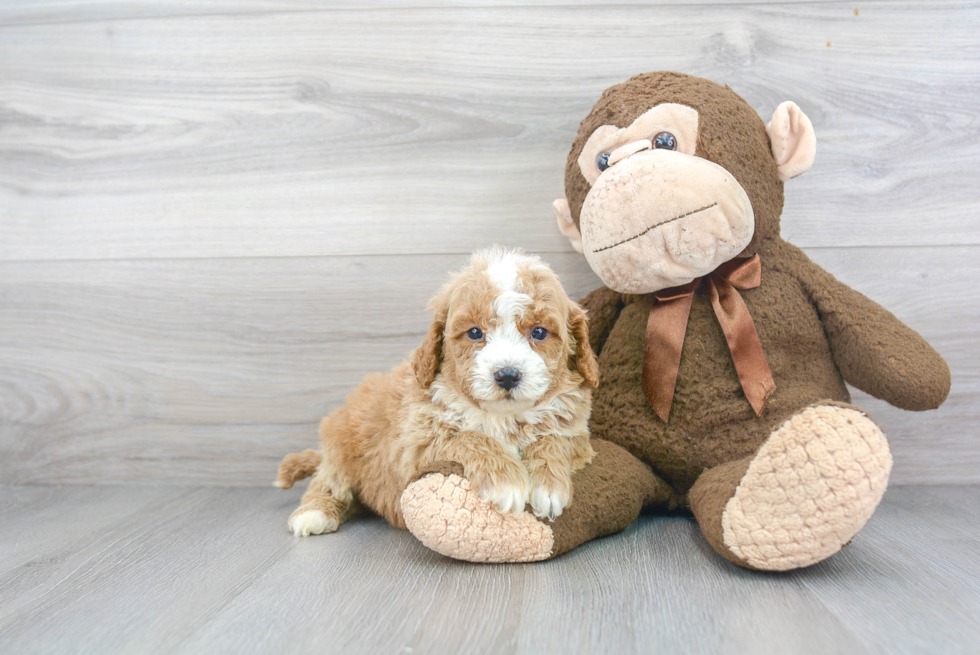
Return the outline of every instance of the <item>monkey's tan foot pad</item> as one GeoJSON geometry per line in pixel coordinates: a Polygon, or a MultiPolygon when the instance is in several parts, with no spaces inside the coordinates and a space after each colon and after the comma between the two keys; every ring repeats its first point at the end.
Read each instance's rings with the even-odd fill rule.
{"type": "Polygon", "coordinates": [[[471,488],[468,480],[457,474],[432,473],[409,484],[401,498],[401,505],[407,528],[427,547],[443,555],[460,560],[491,563],[540,561],[551,557],[554,541],[552,529],[526,511],[516,514],[502,514],[490,504],[483,502],[471,488]]]}
{"type": "Polygon", "coordinates": [[[887,486],[892,460],[885,435],[865,413],[841,406],[815,406],[798,413],[773,432],[749,465],[732,498],[727,502],[722,518],[724,543],[734,555],[752,567],[764,570],[789,570],[817,563],[837,552],[865,525],[877,506],[887,486]]]}

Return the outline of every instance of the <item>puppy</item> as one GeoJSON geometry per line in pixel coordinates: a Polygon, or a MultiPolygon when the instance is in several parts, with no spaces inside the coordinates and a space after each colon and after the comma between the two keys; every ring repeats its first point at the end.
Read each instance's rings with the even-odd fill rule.
{"type": "Polygon", "coordinates": [[[439,461],[456,461],[480,497],[504,512],[520,513],[529,501],[535,516],[555,519],[572,500],[571,473],[589,463],[593,456],[587,425],[591,409],[591,391],[598,383],[598,364],[590,346],[585,312],[568,298],[555,275],[539,258],[495,247],[474,253],[467,268],[455,274],[428,304],[435,317],[421,346],[403,363],[388,373],[369,376],[347,399],[345,405],[320,422],[321,450],[288,455],[280,465],[276,486],[287,489],[298,479],[314,475],[301,503],[289,518],[289,528],[296,536],[333,532],[362,504],[399,528],[405,528],[400,502],[401,493],[421,468],[439,461]]]}

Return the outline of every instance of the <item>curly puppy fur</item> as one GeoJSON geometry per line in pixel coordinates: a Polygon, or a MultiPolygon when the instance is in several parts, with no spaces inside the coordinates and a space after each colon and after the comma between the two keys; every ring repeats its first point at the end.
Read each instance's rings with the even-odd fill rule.
{"type": "Polygon", "coordinates": [[[403,363],[388,373],[370,376],[349,396],[344,406],[323,420],[320,426],[321,450],[287,455],[280,466],[276,487],[289,488],[298,479],[314,475],[301,504],[289,519],[289,529],[298,536],[333,532],[362,504],[399,528],[406,528],[399,498],[418,470],[439,461],[458,462],[478,495],[504,513],[522,513],[528,501],[536,517],[555,519],[572,500],[571,474],[592,461],[588,427],[592,389],[598,385],[598,364],[589,343],[585,312],[567,297],[557,277],[539,258],[495,247],[473,254],[468,267],[453,276],[428,305],[435,317],[421,346],[403,363]]]}

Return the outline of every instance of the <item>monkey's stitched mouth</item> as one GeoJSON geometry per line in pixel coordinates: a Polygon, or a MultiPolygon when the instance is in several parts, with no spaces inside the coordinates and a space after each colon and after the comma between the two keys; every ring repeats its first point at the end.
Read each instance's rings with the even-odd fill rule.
{"type": "Polygon", "coordinates": [[[658,227],[707,210],[717,206],[717,202],[711,204],[675,217],[662,221],[650,226],[641,232],[633,236],[616,243],[600,248],[593,250],[593,254],[603,251],[619,246],[636,239],[646,234],[652,230],[658,227]]]}

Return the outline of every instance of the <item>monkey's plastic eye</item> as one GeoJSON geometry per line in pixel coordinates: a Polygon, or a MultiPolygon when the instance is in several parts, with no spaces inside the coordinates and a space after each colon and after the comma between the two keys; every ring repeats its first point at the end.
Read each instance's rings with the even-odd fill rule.
{"type": "Polygon", "coordinates": [[[542,327],[536,327],[530,332],[532,339],[539,341],[543,341],[547,338],[549,334],[548,330],[542,327]]]}
{"type": "Polygon", "coordinates": [[[608,161],[610,156],[610,152],[603,152],[597,157],[596,162],[599,171],[602,172],[606,170],[609,166],[608,161]]]}
{"type": "Polygon", "coordinates": [[[660,132],[653,139],[653,145],[655,149],[661,149],[676,150],[676,139],[670,132],[660,132]]]}
{"type": "Polygon", "coordinates": [[[477,327],[472,328],[466,333],[468,338],[472,341],[479,341],[483,339],[484,335],[482,331],[477,327]]]}

